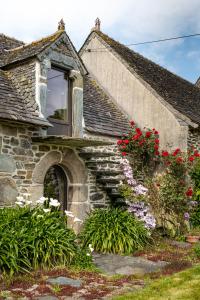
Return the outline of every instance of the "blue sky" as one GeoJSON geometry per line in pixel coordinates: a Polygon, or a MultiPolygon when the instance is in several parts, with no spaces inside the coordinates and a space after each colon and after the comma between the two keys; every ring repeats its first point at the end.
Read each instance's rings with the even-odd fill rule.
{"type": "MultiPolygon", "coordinates": [[[[56,31],[58,21],[63,17],[66,24],[66,30],[77,49],[81,46],[93,26],[97,16],[101,19],[102,25],[102,31],[124,44],[128,44],[137,42],[187,34],[200,33],[200,0],[97,0],[78,0],[74,1],[68,0],[59,0],[55,1],[45,0],[9,0],[1,2],[0,19],[0,32],[28,42],[50,34],[56,31]]],[[[194,83],[200,75],[200,37],[188,39],[173,41],[163,43],[131,47],[131,48],[181,76],[194,83]]]]}

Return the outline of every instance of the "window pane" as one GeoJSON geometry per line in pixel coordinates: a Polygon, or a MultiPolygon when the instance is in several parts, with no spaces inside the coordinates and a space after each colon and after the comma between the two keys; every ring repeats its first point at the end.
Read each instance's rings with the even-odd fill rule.
{"type": "Polygon", "coordinates": [[[48,117],[61,120],[68,121],[68,81],[65,77],[65,73],[61,71],[53,69],[50,69],[48,72],[47,94],[47,96],[46,117],[48,118],[48,117]]]}

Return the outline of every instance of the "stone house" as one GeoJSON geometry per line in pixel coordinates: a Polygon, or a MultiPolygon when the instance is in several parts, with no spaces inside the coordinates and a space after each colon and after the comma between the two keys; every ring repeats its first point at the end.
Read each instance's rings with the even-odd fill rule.
{"type": "Polygon", "coordinates": [[[100,30],[100,22],[97,18],[95,26],[87,38],[79,52],[83,62],[87,69],[109,96],[117,105],[129,118],[134,120],[141,128],[155,128],[159,131],[160,135],[161,148],[166,149],[178,147],[186,151],[189,145],[193,144],[196,148],[200,148],[200,137],[199,133],[200,117],[200,88],[167,70],[111,38],[100,30]]]}
{"type": "Polygon", "coordinates": [[[104,206],[109,201],[119,198],[119,194],[115,188],[121,178],[119,164],[119,156],[116,152],[116,138],[128,129],[128,119],[88,72],[65,31],[65,23],[61,20],[57,31],[53,34],[40,40],[27,44],[1,34],[0,39],[0,206],[11,205],[16,201],[16,197],[24,193],[30,193],[33,201],[35,201],[44,194],[56,197],[62,203],[62,208],[73,211],[76,216],[83,219],[86,212],[92,207],[104,206]]]}
{"type": "Polygon", "coordinates": [[[61,202],[62,208],[73,211],[76,216],[82,219],[90,208],[106,206],[110,201],[115,204],[122,200],[118,191],[117,186],[123,177],[120,165],[120,156],[117,150],[116,141],[122,134],[127,132],[129,119],[134,119],[140,126],[153,127],[159,130],[162,147],[180,147],[185,150],[192,143],[199,147],[200,99],[200,92],[199,88],[150,61],[110,38],[100,31],[100,23],[97,18],[95,27],[89,35],[78,55],[66,32],[64,22],[60,21],[57,32],[40,40],[27,44],[10,37],[0,34],[0,206],[11,205],[15,202],[17,196],[29,192],[33,201],[44,195],[55,197],[61,202]]]}

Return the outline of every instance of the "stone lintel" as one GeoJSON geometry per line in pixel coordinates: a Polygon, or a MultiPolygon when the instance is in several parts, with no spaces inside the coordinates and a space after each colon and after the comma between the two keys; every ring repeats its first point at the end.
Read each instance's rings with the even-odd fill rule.
{"type": "Polygon", "coordinates": [[[110,142],[95,140],[91,140],[84,138],[79,138],[63,136],[54,136],[52,135],[50,136],[32,137],[32,139],[33,143],[40,144],[46,144],[53,145],[70,147],[74,148],[78,148],[96,146],[102,146],[111,145],[114,143],[110,142]]]}

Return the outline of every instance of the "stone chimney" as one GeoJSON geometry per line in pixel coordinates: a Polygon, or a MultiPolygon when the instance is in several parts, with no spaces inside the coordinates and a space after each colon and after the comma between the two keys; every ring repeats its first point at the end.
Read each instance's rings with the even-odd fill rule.
{"type": "Polygon", "coordinates": [[[63,20],[64,19],[61,19],[58,24],[58,30],[63,30],[64,32],[65,28],[65,24],[63,20]]]}
{"type": "Polygon", "coordinates": [[[95,27],[92,28],[92,31],[101,31],[100,25],[101,27],[101,22],[99,18],[98,17],[95,21],[95,27]]]}

